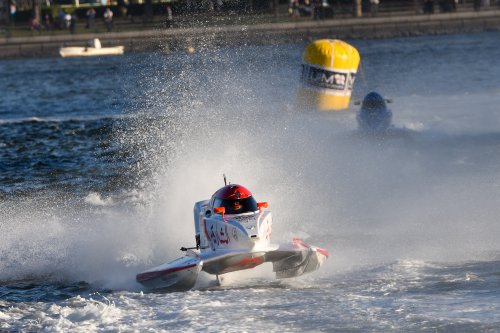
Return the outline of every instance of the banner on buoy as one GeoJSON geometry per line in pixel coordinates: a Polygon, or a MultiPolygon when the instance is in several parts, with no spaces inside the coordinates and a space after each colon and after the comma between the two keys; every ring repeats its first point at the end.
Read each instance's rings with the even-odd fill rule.
{"type": "Polygon", "coordinates": [[[332,39],[322,39],[313,42],[308,45],[304,53],[303,58],[301,81],[302,86],[299,92],[299,101],[302,106],[315,108],[321,111],[331,111],[340,110],[348,108],[356,74],[360,60],[359,52],[352,46],[340,40],[332,39]]]}

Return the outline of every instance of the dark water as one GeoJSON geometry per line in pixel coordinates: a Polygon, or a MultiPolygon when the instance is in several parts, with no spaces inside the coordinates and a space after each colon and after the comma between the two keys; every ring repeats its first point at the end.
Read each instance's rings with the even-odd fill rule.
{"type": "Polygon", "coordinates": [[[121,77],[126,77],[134,74],[118,59],[88,60],[67,61],[60,59],[7,61],[0,63],[2,99],[0,103],[0,142],[1,147],[0,156],[1,185],[0,195],[6,198],[20,194],[35,195],[30,193],[42,191],[56,191],[64,189],[69,192],[95,190],[115,190],[114,180],[124,173],[120,165],[120,152],[119,145],[112,137],[117,115],[121,115],[129,102],[121,97],[124,91],[131,90],[132,84],[125,82],[117,84],[121,77]]]}
{"type": "Polygon", "coordinates": [[[500,77],[498,33],[349,42],[359,49],[363,66],[355,85],[354,100],[374,89],[393,99],[393,124],[403,134],[377,141],[358,134],[354,109],[332,115],[297,111],[294,107],[303,45],[230,48],[185,54],[143,54],[83,59],[10,60],[0,63],[0,331],[184,331],[237,332],[253,330],[290,332],[399,331],[451,332],[496,331],[500,327],[498,227],[500,174],[500,77]],[[300,279],[276,281],[266,267],[229,277],[226,285],[215,287],[212,276],[202,276],[198,287],[187,293],[159,294],[142,293],[133,276],[139,271],[179,256],[178,247],[192,244],[192,204],[208,197],[221,185],[223,171],[234,181],[246,184],[256,196],[270,202],[274,215],[273,238],[278,242],[297,236],[330,250],[332,257],[321,271],[300,279]]]}

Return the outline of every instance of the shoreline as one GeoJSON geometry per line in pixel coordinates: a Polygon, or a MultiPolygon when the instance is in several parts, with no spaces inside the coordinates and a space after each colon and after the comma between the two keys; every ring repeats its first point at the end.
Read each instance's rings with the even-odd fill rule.
{"type": "Polygon", "coordinates": [[[86,42],[93,38],[100,38],[103,47],[124,45],[126,53],[157,51],[165,52],[185,49],[191,46],[201,49],[234,45],[256,45],[296,43],[319,38],[366,39],[478,32],[493,30],[500,30],[500,9],[480,12],[443,13],[428,15],[416,15],[381,17],[348,18],[316,21],[308,21],[246,25],[236,25],[200,28],[180,28],[122,32],[97,33],[20,37],[0,37],[0,59],[8,59],[59,56],[58,49],[63,46],[85,46],[86,42]]]}

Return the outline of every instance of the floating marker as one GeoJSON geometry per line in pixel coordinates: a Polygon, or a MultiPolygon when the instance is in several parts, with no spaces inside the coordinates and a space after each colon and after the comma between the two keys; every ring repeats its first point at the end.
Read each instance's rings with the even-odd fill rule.
{"type": "Polygon", "coordinates": [[[352,46],[340,40],[332,39],[321,39],[311,43],[306,47],[303,58],[301,81],[302,85],[298,95],[301,106],[314,108],[321,111],[334,111],[348,108],[355,78],[360,60],[359,52],[352,46]]]}

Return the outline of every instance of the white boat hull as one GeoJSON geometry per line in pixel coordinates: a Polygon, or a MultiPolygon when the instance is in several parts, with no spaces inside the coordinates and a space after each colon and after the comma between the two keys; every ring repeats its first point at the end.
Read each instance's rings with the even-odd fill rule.
{"type": "Polygon", "coordinates": [[[242,250],[225,250],[201,253],[190,251],[188,255],[138,274],[136,280],[150,290],[167,291],[182,291],[191,289],[195,285],[200,269],[210,274],[218,275],[241,270],[253,268],[265,262],[273,262],[273,270],[279,279],[295,277],[318,270],[328,257],[328,251],[319,248],[310,246],[299,240],[295,240],[291,243],[272,246],[265,250],[248,251],[242,250]]]}
{"type": "Polygon", "coordinates": [[[76,57],[93,56],[116,55],[120,55],[124,53],[124,46],[116,46],[114,47],[95,48],[93,47],[64,47],[60,48],[59,52],[62,57],[76,57]]]}

